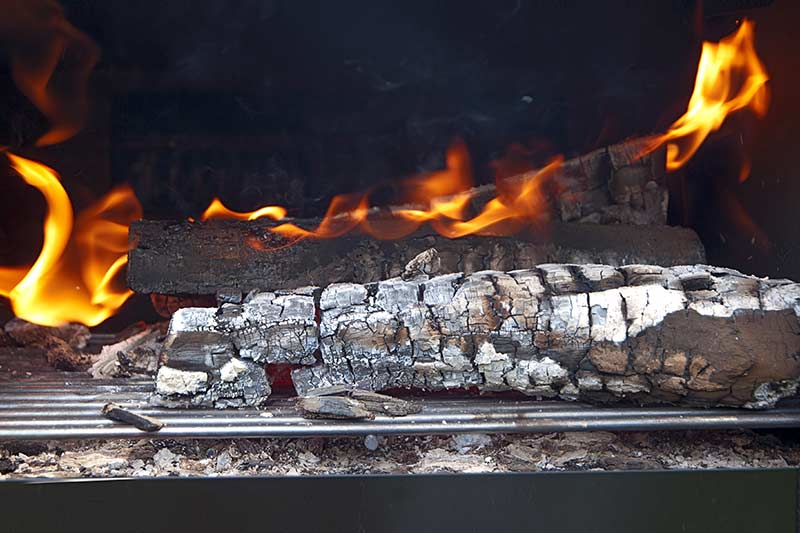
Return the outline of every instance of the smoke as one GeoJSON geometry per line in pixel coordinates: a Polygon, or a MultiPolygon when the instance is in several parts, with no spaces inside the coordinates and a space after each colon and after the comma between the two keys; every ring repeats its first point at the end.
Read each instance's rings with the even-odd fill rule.
{"type": "Polygon", "coordinates": [[[36,141],[38,145],[47,145],[64,141],[79,131],[83,124],[88,110],[87,88],[89,77],[99,57],[99,49],[91,39],[68,22],[60,5],[52,0],[0,0],[0,40],[10,67],[10,74],[17,87],[25,96],[48,120],[50,129],[36,141]]]}

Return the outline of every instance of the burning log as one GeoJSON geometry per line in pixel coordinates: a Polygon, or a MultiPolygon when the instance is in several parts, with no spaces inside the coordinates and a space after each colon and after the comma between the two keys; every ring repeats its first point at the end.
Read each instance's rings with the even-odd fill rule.
{"type": "Polygon", "coordinates": [[[587,154],[539,172],[531,172],[504,179],[499,188],[491,185],[471,189],[449,197],[424,199],[439,208],[418,205],[365,210],[365,217],[350,224],[344,213],[357,213],[362,204],[331,219],[297,220],[295,228],[327,228],[320,233],[338,236],[333,243],[317,237],[298,239],[276,230],[277,222],[263,220],[196,222],[142,221],[131,224],[128,270],[128,285],[137,292],[164,295],[206,295],[228,290],[271,290],[337,282],[369,282],[401,275],[403,265],[423,250],[434,247],[440,252],[444,272],[471,272],[488,269],[509,270],[548,262],[621,264],[640,263],[668,265],[702,263],[705,255],[697,237],[689,230],[662,227],[666,221],[667,193],[663,183],[665,156],[663,150],[640,156],[649,139],[637,139],[587,154]],[[443,229],[442,233],[456,238],[445,238],[431,229],[397,231],[407,223],[411,230],[433,211],[450,218],[452,204],[486,216],[475,217],[484,234],[492,234],[493,224],[505,221],[519,231],[524,220],[529,227],[512,238],[496,236],[464,236],[479,229],[443,229]],[[556,223],[544,225],[536,217],[546,217],[548,200],[556,223]],[[365,233],[380,236],[380,240],[351,231],[361,224],[370,227],[365,233]],[[346,227],[341,231],[329,231],[337,222],[346,227]],[[505,203],[492,200],[505,197],[505,203]]]}
{"type": "MultiPolygon", "coordinates": [[[[644,137],[632,139],[563,162],[553,175],[550,187],[557,191],[553,203],[557,213],[557,218],[564,222],[571,221],[609,224],[662,225],[667,222],[668,192],[666,186],[666,151],[661,148],[646,154],[647,147],[652,145],[653,138],[644,137]]],[[[473,206],[481,207],[497,194],[494,184],[472,189],[473,206]]],[[[504,184],[521,183],[535,178],[536,172],[529,172],[505,179],[504,184]]]]}
{"type": "Polygon", "coordinates": [[[213,335],[238,357],[258,363],[290,363],[299,365],[291,375],[300,395],[316,388],[343,384],[371,391],[411,388],[431,391],[474,388],[484,391],[518,391],[530,396],[607,401],[663,402],[688,405],[723,405],[767,407],[797,391],[800,373],[800,285],[786,280],[759,279],[728,269],[705,266],[662,267],[639,265],[623,266],[550,264],[527,270],[460,273],[413,280],[392,279],[371,284],[337,283],[324,288],[256,294],[240,304],[178,310],[171,321],[169,336],[175,341],[186,336],[213,335]]]}
{"type": "Polygon", "coordinates": [[[474,272],[484,270],[509,270],[553,262],[564,263],[599,263],[615,265],[642,263],[668,265],[704,263],[704,250],[697,236],[692,230],[674,227],[554,223],[546,233],[518,235],[507,237],[470,236],[451,240],[424,229],[402,240],[380,241],[364,235],[349,234],[332,240],[305,239],[291,246],[280,248],[284,241],[267,230],[275,224],[262,220],[250,221],[214,221],[206,223],[141,221],[131,225],[132,249],[129,254],[128,284],[136,292],[167,294],[211,294],[232,289],[245,293],[251,290],[277,290],[312,285],[324,286],[336,282],[369,283],[402,275],[405,264],[425,250],[435,248],[439,253],[442,272],[474,272]],[[261,247],[276,248],[265,252],[261,247]]]}

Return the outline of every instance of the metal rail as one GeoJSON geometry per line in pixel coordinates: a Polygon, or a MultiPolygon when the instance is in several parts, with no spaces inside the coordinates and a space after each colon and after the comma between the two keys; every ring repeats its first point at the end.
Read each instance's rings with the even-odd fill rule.
{"type": "Polygon", "coordinates": [[[134,379],[116,380],[93,380],[87,377],[54,372],[48,375],[30,375],[19,378],[0,377],[0,440],[182,438],[245,438],[380,435],[445,434],[474,432],[493,433],[576,431],[604,430],[623,431],[800,427],[800,403],[789,404],[767,411],[717,408],[713,409],[618,407],[600,407],[574,403],[488,398],[416,399],[423,407],[420,413],[398,418],[380,416],[371,421],[308,420],[301,417],[290,398],[275,399],[265,409],[191,410],[156,408],[147,403],[153,387],[151,380],[134,379]],[[138,413],[157,417],[166,424],[159,432],[149,433],[103,418],[99,411],[109,400],[138,413]]]}

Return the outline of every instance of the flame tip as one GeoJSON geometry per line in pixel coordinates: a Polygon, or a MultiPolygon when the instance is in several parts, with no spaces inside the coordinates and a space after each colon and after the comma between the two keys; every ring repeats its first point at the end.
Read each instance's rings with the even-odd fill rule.
{"type": "Polygon", "coordinates": [[[719,129],[730,114],[741,109],[750,108],[759,118],[766,113],[769,103],[768,76],[765,68],[755,51],[754,38],[755,23],[750,19],[744,18],[735,32],[716,43],[705,41],[703,45],[698,65],[694,88],[684,115],[675,121],[667,132],[657,138],[657,142],[645,149],[647,154],[665,143],[667,147],[667,158],[666,169],[671,172],[686,164],[710,133],[719,129]],[[734,90],[738,81],[738,90],[734,90]]]}

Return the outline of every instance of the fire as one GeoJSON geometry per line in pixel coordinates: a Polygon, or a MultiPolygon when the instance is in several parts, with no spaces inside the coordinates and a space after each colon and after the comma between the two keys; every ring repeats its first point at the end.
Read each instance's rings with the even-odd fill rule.
{"type": "Polygon", "coordinates": [[[648,147],[649,152],[667,142],[667,170],[677,170],[690,159],[710,133],[719,129],[729,114],[740,109],[749,108],[761,117],[767,111],[769,95],[766,83],[769,79],[764,66],[756,54],[754,43],[754,23],[745,18],[736,32],[717,43],[704,42],[696,76],[695,84],[686,113],[673,123],[669,130],[648,147]]]}
{"type": "Polygon", "coordinates": [[[44,224],[44,239],[42,249],[36,261],[29,268],[0,267],[0,294],[10,299],[15,315],[38,324],[54,326],[69,322],[78,322],[91,326],[98,324],[115,313],[131,294],[130,290],[115,287],[113,281],[127,261],[129,223],[142,217],[141,207],[131,188],[127,186],[117,188],[78,215],[74,221],[71,202],[56,173],[45,165],[8,153],[8,157],[15,169],[27,183],[39,190],[45,198],[48,209],[44,224]]]}
{"type": "Polygon", "coordinates": [[[518,232],[526,225],[539,220],[547,214],[547,203],[544,186],[563,161],[561,157],[555,158],[541,170],[513,183],[506,181],[498,189],[504,192],[492,199],[473,217],[468,216],[471,199],[472,174],[469,156],[465,145],[458,140],[448,149],[445,170],[407,179],[402,186],[404,199],[412,206],[392,209],[387,216],[367,217],[371,212],[368,193],[336,196],[331,202],[323,219],[315,229],[306,229],[291,223],[282,224],[270,230],[294,242],[307,238],[325,239],[338,237],[358,228],[376,239],[388,240],[403,238],[427,223],[438,233],[448,238],[455,238],[471,235],[508,235],[518,232]]]}
{"type": "MultiPolygon", "coordinates": [[[[340,195],[333,198],[321,223],[315,228],[309,229],[287,222],[269,230],[288,239],[290,244],[306,238],[327,239],[338,237],[358,229],[378,239],[395,239],[405,237],[427,222],[438,233],[451,239],[470,235],[508,235],[518,232],[525,226],[545,218],[548,211],[545,188],[563,161],[563,157],[552,158],[540,171],[525,174],[523,179],[504,179],[512,168],[519,170],[519,157],[513,158],[498,167],[498,195],[487,203],[479,214],[468,217],[471,199],[472,176],[469,158],[465,145],[458,140],[448,149],[445,170],[409,179],[403,184],[404,198],[411,206],[391,210],[388,216],[368,216],[372,211],[369,201],[369,193],[340,195]]],[[[688,161],[710,133],[719,129],[729,114],[742,108],[751,108],[759,115],[764,115],[768,106],[767,74],[755,51],[753,23],[745,18],[736,32],[717,43],[704,42],[698,67],[694,89],[686,113],[675,122],[665,134],[655,137],[645,150],[646,154],[667,143],[667,170],[676,170],[688,161]]],[[[218,218],[252,219],[263,215],[281,221],[287,212],[280,207],[270,206],[251,213],[237,213],[229,210],[216,198],[203,215],[201,219],[218,218]]],[[[530,155],[524,147],[516,147],[511,156],[530,155]]]]}
{"type": "Polygon", "coordinates": [[[286,209],[279,206],[266,206],[254,211],[248,212],[238,212],[231,210],[224,205],[219,198],[214,198],[200,218],[203,221],[211,219],[255,220],[259,218],[266,217],[275,220],[282,220],[286,215],[286,209]]]}
{"type": "MultiPolygon", "coordinates": [[[[53,169],[8,153],[11,163],[25,181],[43,194],[49,208],[44,223],[44,242],[39,256],[31,267],[0,267],[0,295],[10,299],[15,315],[42,325],[57,325],[72,321],[94,326],[114,314],[133,292],[113,286],[114,280],[127,263],[128,225],[142,216],[142,210],[130,186],[117,188],[73,219],[71,202],[53,169]]],[[[314,228],[305,228],[288,221],[269,229],[287,240],[287,247],[305,238],[330,239],[358,230],[378,239],[401,239],[426,224],[448,239],[474,235],[511,235],[548,219],[548,191],[564,158],[553,158],[539,170],[510,178],[518,162],[497,168],[497,194],[476,213],[473,207],[473,178],[469,155],[463,142],[457,141],[448,148],[444,170],[410,178],[401,183],[403,206],[382,211],[370,205],[369,192],[334,196],[321,222],[314,228]]],[[[719,129],[729,114],[746,107],[763,116],[768,105],[767,74],[754,49],[752,21],[744,20],[736,33],[716,43],[704,43],[693,92],[686,113],[648,147],[647,152],[667,144],[667,170],[675,170],[687,162],[710,133],[719,129]]],[[[44,85],[56,58],[61,57],[67,45],[57,38],[40,61],[28,63],[15,59],[13,71],[18,84],[35,104],[52,116],[62,107],[44,85]]],[[[232,211],[216,197],[199,218],[253,220],[264,217],[277,221],[285,220],[287,209],[271,205],[251,212],[232,211]]],[[[87,50],[73,73],[74,86],[83,87],[96,58],[90,45],[67,27],[61,29],[80,50],[87,50]]],[[[62,128],[39,140],[40,144],[58,141],[73,133],[79,123],[72,114],[61,121],[62,128]]]]}

